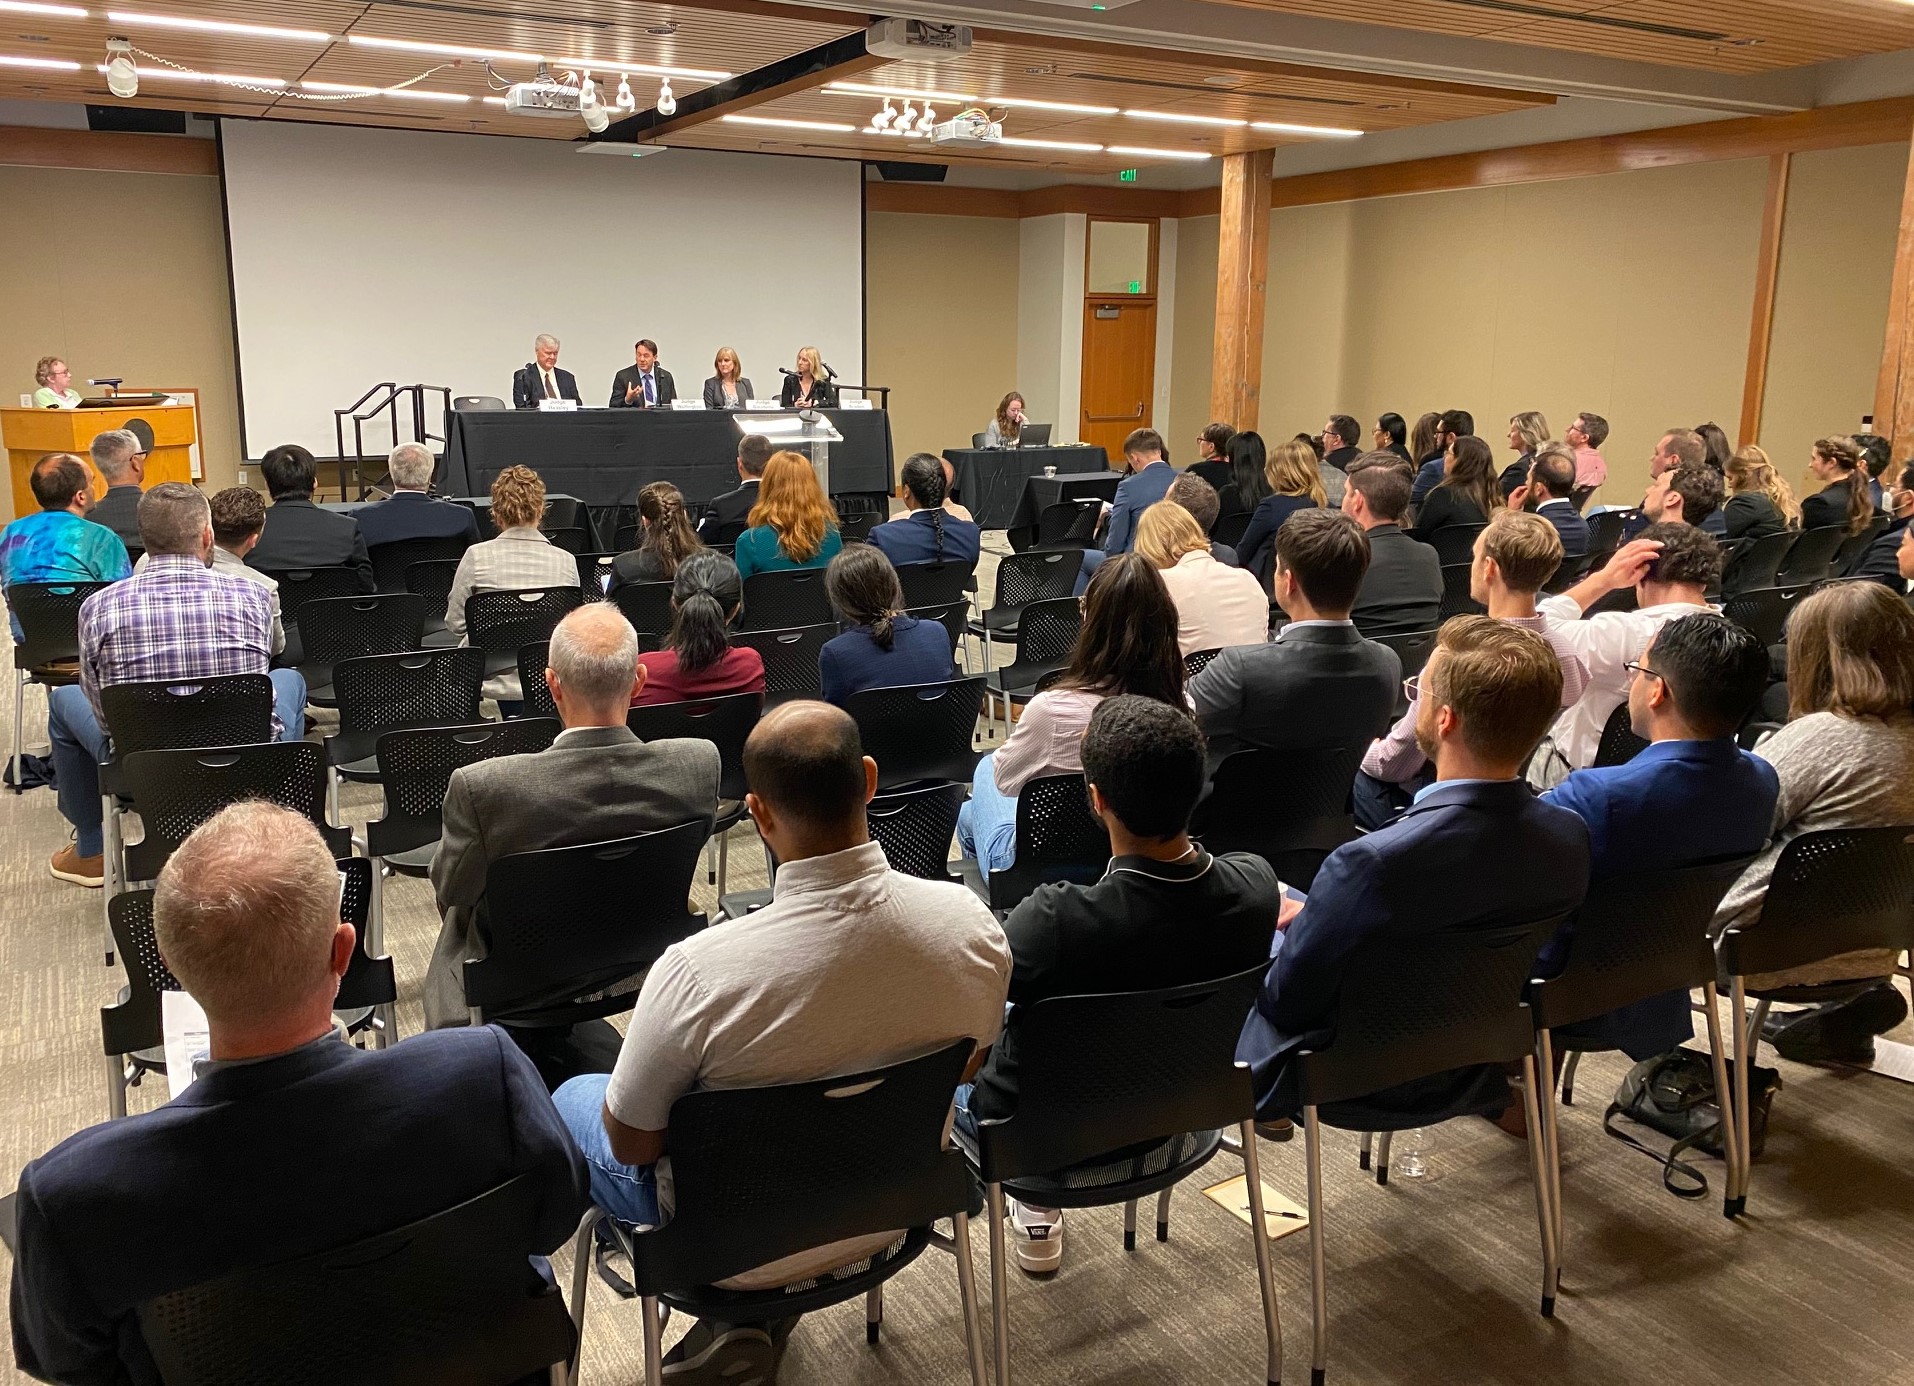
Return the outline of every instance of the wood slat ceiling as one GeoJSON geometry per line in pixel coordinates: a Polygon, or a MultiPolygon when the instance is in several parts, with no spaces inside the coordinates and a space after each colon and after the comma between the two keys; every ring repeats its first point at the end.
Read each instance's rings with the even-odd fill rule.
{"type": "Polygon", "coordinates": [[[1377,24],[1436,33],[1579,51],[1601,56],[1728,73],[1762,72],[1914,47],[1914,7],[1902,0],[1622,0],[1323,0],[1211,0],[1246,8],[1377,24]]]}

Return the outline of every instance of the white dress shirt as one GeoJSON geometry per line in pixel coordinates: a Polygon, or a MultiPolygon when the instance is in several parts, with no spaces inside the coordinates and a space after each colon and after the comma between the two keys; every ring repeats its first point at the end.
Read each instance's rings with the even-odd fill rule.
{"type": "Polygon", "coordinates": [[[1630,612],[1607,612],[1585,620],[1580,605],[1564,593],[1538,602],[1538,613],[1547,618],[1552,646],[1559,637],[1581,658],[1588,671],[1588,684],[1581,698],[1559,716],[1549,735],[1574,770],[1592,766],[1608,716],[1626,699],[1630,675],[1625,666],[1639,659],[1655,634],[1666,621],[1714,608],[1686,602],[1668,602],[1630,612]]]}

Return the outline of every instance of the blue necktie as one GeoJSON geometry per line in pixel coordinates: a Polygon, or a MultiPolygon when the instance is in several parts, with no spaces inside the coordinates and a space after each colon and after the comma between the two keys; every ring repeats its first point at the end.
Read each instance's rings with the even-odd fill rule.
{"type": "Polygon", "coordinates": [[[648,407],[655,405],[654,387],[653,376],[647,372],[643,377],[645,402],[648,407]]]}

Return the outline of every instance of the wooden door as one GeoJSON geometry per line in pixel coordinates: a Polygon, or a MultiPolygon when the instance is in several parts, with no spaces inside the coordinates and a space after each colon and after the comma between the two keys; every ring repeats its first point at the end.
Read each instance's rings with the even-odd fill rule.
{"type": "Polygon", "coordinates": [[[1122,445],[1129,432],[1152,424],[1156,335],[1156,303],[1152,300],[1093,298],[1086,300],[1083,336],[1080,437],[1083,442],[1103,446],[1116,469],[1122,466],[1122,445]]]}

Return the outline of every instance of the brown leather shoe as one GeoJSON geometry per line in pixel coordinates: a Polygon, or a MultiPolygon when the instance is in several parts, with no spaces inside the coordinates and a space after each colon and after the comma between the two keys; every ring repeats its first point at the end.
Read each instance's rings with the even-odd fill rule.
{"type": "Polygon", "coordinates": [[[1490,1122],[1508,1135],[1524,1140],[1528,1139],[1527,1123],[1522,1099],[1519,1095],[1499,1116],[1485,1116],[1484,1119],[1490,1122]]]}
{"type": "Polygon", "coordinates": [[[1287,1118],[1280,1118],[1273,1120],[1255,1122],[1256,1133],[1260,1138],[1276,1142],[1286,1142],[1292,1139],[1295,1129],[1293,1121],[1287,1118]]]}
{"type": "Polygon", "coordinates": [[[104,879],[103,854],[84,858],[77,853],[77,844],[70,842],[52,857],[49,864],[50,874],[56,878],[88,888],[102,888],[104,879]]]}

